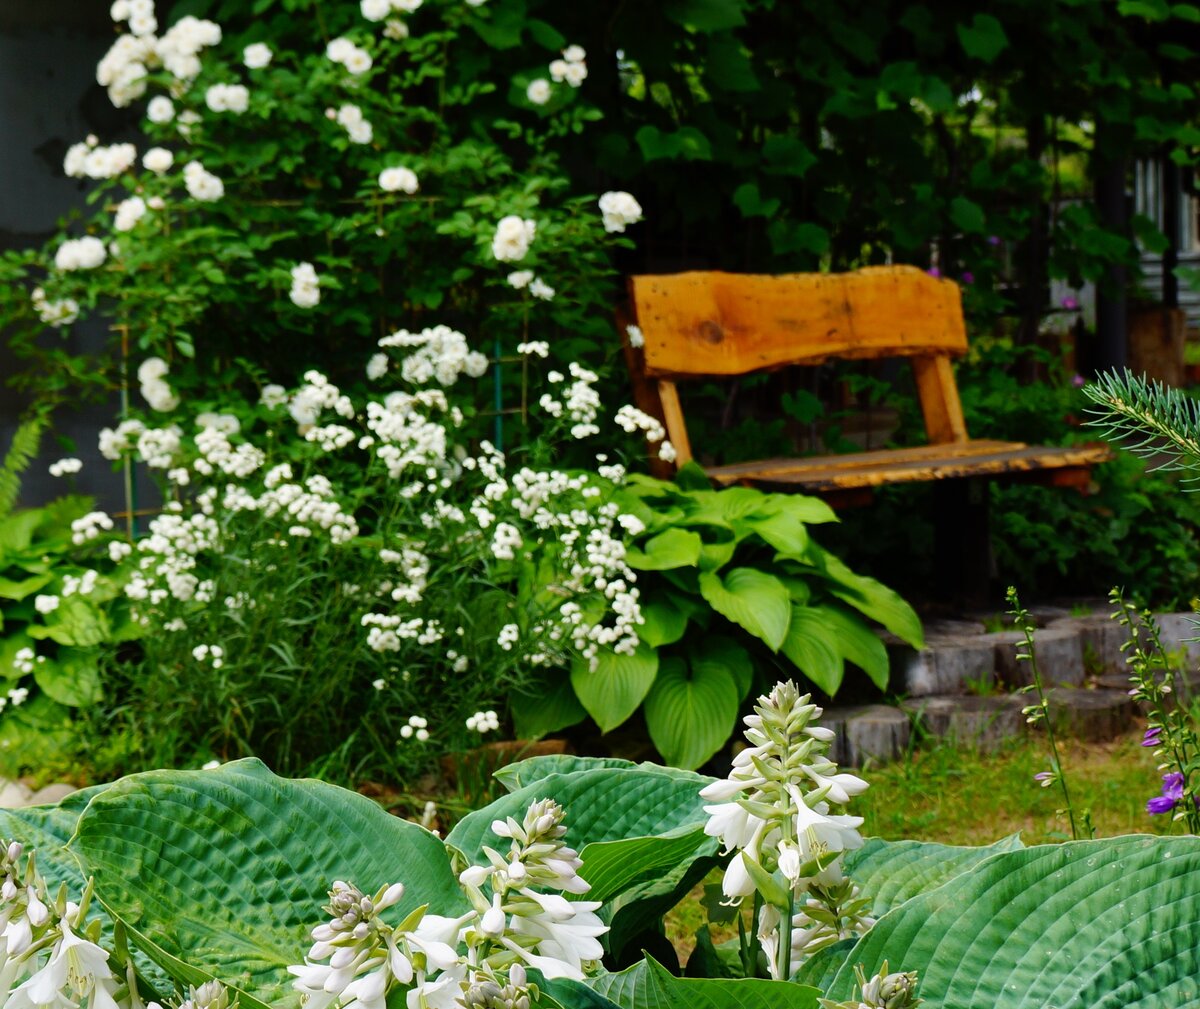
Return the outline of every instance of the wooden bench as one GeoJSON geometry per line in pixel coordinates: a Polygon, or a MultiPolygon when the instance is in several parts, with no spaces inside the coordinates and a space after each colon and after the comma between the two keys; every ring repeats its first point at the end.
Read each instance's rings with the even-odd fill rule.
{"type": "Polygon", "coordinates": [[[676,467],[694,459],[676,383],[683,380],[741,376],[796,365],[817,365],[832,359],[910,358],[929,444],[920,446],[840,455],[769,459],[705,468],[713,482],[822,495],[836,506],[862,502],[876,487],[892,484],[934,480],[937,503],[938,574],[948,595],[969,603],[980,602],[990,571],[985,479],[1025,479],[1080,488],[1087,486],[1091,467],[1112,455],[1104,446],[1049,447],[969,438],[951,361],[968,350],[959,287],[911,266],[887,266],[843,274],[746,275],[706,272],[630,277],[630,309],[620,329],[632,322],[640,328],[644,343],[639,349],[624,341],[638,407],[662,420],[677,454],[676,467]]]}

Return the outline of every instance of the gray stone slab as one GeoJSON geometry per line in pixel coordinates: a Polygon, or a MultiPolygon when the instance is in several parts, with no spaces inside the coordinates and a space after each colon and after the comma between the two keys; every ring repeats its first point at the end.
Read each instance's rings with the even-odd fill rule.
{"type": "Polygon", "coordinates": [[[986,634],[986,626],[981,620],[967,619],[938,619],[925,622],[924,627],[927,638],[972,636],[986,634]]]}
{"type": "Polygon", "coordinates": [[[19,808],[29,805],[33,793],[27,786],[18,781],[12,781],[5,779],[0,779],[0,808],[19,808]]]}
{"type": "Polygon", "coordinates": [[[1155,613],[1155,621],[1159,628],[1161,642],[1174,668],[1190,672],[1200,668],[1200,627],[1197,622],[1200,618],[1198,614],[1189,611],[1180,613],[1155,613]]]}
{"type": "Polygon", "coordinates": [[[1125,656],[1121,647],[1127,636],[1125,629],[1118,622],[1103,614],[1082,617],[1073,617],[1052,621],[1048,627],[1052,629],[1073,629],[1078,633],[1083,651],[1084,662],[1087,672],[1097,675],[1120,675],[1126,672],[1125,656]]]}
{"type": "Polygon", "coordinates": [[[28,805],[43,805],[56,804],[77,790],[75,786],[65,783],[51,783],[33,793],[29,801],[28,805]]]}
{"type": "MultiPolygon", "coordinates": [[[[1085,672],[1084,657],[1081,636],[1069,627],[1037,629],[1033,631],[1034,655],[1043,684],[1077,686],[1083,683],[1085,672]]],[[[1006,631],[987,636],[994,642],[997,677],[1008,687],[1019,688],[1033,683],[1033,672],[1030,661],[1018,660],[1018,654],[1026,649],[1024,633],[1017,631],[1006,631]]]]}
{"type": "Polygon", "coordinates": [[[1136,706],[1126,691],[1097,689],[1091,690],[1067,687],[1056,687],[1047,692],[1051,718],[1057,731],[1087,741],[1106,741],[1125,733],[1132,725],[1136,712],[1136,706]]]}
{"type": "Polygon", "coordinates": [[[1004,741],[1022,735],[1026,723],[1022,711],[1025,701],[1024,697],[1003,694],[991,696],[933,696],[907,699],[901,706],[917,717],[922,728],[929,734],[957,744],[974,748],[982,752],[989,752],[998,748],[1004,741]]]}
{"type": "Polygon", "coordinates": [[[863,767],[868,761],[875,764],[887,763],[898,759],[908,751],[911,735],[911,720],[905,712],[895,707],[880,704],[826,709],[818,723],[834,731],[836,735],[830,750],[830,758],[842,766],[863,767]]]}
{"type": "Polygon", "coordinates": [[[991,685],[995,679],[995,656],[993,647],[986,634],[954,637],[938,637],[927,642],[928,647],[919,651],[905,646],[892,648],[890,652],[895,688],[911,697],[959,693],[971,688],[980,689],[991,685]]]}

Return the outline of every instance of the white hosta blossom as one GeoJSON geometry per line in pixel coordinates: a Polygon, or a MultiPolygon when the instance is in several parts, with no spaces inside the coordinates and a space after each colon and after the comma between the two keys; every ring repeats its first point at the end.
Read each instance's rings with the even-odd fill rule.
{"type": "MultiPolygon", "coordinates": [[[[721,840],[724,850],[734,852],[722,884],[725,895],[736,903],[757,889],[746,863],[756,863],[765,873],[776,873],[795,904],[805,910],[806,894],[813,894],[822,905],[835,888],[846,883],[840,866],[843,853],[862,846],[861,819],[835,811],[868,788],[866,781],[842,772],[825,755],[834,733],[814,723],[823,712],[789,680],[758,699],[754,712],[744,719],[749,746],[736,755],[728,778],[707,785],[699,794],[714,803],[704,807],[709,816],[704,832],[721,840]]],[[[791,976],[793,950],[780,951],[776,921],[760,921],[760,932],[769,933],[764,941],[774,978],[791,976]]],[[[802,951],[823,937],[809,933],[801,939],[802,951]]],[[[869,920],[853,912],[854,927],[869,927],[869,920]]],[[[837,898],[849,902],[858,898],[849,888],[837,898]]]]}
{"type": "Polygon", "coordinates": [[[273,52],[266,43],[252,43],[243,49],[243,63],[249,69],[255,70],[267,67],[273,59],[273,52]]]}
{"type": "Polygon", "coordinates": [[[526,97],[532,104],[539,105],[544,105],[549,101],[552,95],[552,86],[550,82],[543,78],[538,78],[531,81],[526,88],[526,97]]]}
{"type": "Polygon", "coordinates": [[[249,102],[249,92],[245,85],[218,83],[210,86],[205,93],[205,104],[212,112],[229,112],[235,114],[242,114],[248,110],[249,102]]]}
{"type": "Polygon", "coordinates": [[[550,798],[532,803],[520,821],[512,817],[492,822],[492,833],[509,843],[507,853],[485,846],[483,850],[490,864],[468,867],[459,878],[480,917],[466,936],[468,943],[507,950],[526,965],[540,969],[547,977],[581,980],[604,953],[599,938],[608,930],[595,913],[601,902],[565,899],[561,893],[584,894],[591,887],[577,874],[581,863],[578,853],[561,841],[566,832],[563,809],[550,798]],[[490,885],[491,897],[484,893],[483,886],[490,885]]]}
{"type": "Polygon", "coordinates": [[[477,379],[487,371],[488,363],[485,355],[471,350],[464,335],[444,325],[437,325],[417,333],[401,330],[377,341],[380,348],[413,348],[400,362],[401,376],[405,382],[415,385],[424,385],[435,380],[445,388],[454,385],[463,374],[477,379]]]}
{"type": "Polygon", "coordinates": [[[341,64],[351,75],[360,75],[371,69],[373,62],[370,53],[366,50],[356,45],[350,40],[344,37],[340,37],[329,42],[326,48],[326,55],[331,61],[341,64]]]}
{"type": "Polygon", "coordinates": [[[162,147],[153,147],[146,151],[141,160],[144,168],[160,176],[170,170],[174,163],[174,154],[169,150],[162,147]]]}
{"type": "Polygon", "coordinates": [[[64,159],[64,173],[70,177],[100,180],[114,178],[133,167],[137,161],[136,147],[130,143],[121,143],[108,146],[99,145],[95,137],[90,137],[84,142],[72,145],[64,159]]]}
{"type": "Polygon", "coordinates": [[[175,116],[175,108],[171,99],[163,95],[158,95],[151,99],[147,106],[147,118],[154,124],[162,125],[171,122],[175,116]]]}
{"type": "Polygon", "coordinates": [[[621,191],[612,191],[602,194],[598,203],[606,233],[624,232],[627,226],[642,220],[643,214],[641,206],[631,194],[621,191]]]}
{"type": "Polygon", "coordinates": [[[224,185],[221,179],[206,170],[200,162],[192,160],[185,165],[183,173],[185,186],[189,194],[195,199],[202,202],[211,202],[221,199],[224,195],[224,185]]]}
{"type": "Polygon", "coordinates": [[[47,299],[44,290],[40,287],[36,287],[31,294],[31,302],[41,321],[50,326],[56,328],[72,324],[78,319],[80,310],[77,300],[66,298],[51,301],[47,299]]]}
{"type": "Polygon", "coordinates": [[[148,210],[145,200],[139,196],[133,196],[122,201],[118,204],[114,219],[114,229],[121,232],[128,232],[134,228],[148,210]]]}
{"type": "Polygon", "coordinates": [[[365,119],[360,107],[351,103],[346,103],[336,110],[327,110],[327,116],[333,119],[346,130],[351,142],[362,144],[369,144],[373,139],[373,128],[370,122],[365,119]]]}
{"type": "Polygon", "coordinates": [[[80,459],[73,457],[68,457],[59,460],[48,467],[49,474],[56,477],[62,477],[66,475],[79,473],[83,465],[80,459]]]}
{"type": "Polygon", "coordinates": [[[312,263],[302,262],[291,268],[291,288],[289,292],[289,299],[298,307],[307,309],[315,307],[320,302],[319,277],[312,263]]]}
{"type": "Polygon", "coordinates": [[[65,240],[55,254],[55,266],[61,271],[72,271],[94,269],[102,265],[108,256],[103,240],[91,235],[75,239],[65,240]]]}
{"type": "Polygon", "coordinates": [[[535,236],[536,222],[531,219],[524,219],[517,215],[508,215],[498,222],[492,244],[492,252],[495,259],[504,262],[515,262],[524,258],[535,236]]]}
{"type": "Polygon", "coordinates": [[[378,181],[381,189],[387,192],[403,192],[407,194],[415,194],[419,189],[419,181],[415,173],[406,167],[391,167],[385,169],[380,173],[378,181]]]}

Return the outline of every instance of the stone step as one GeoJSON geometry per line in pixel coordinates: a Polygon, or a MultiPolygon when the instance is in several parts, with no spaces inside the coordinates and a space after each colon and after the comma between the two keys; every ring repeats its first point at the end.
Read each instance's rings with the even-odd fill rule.
{"type": "Polygon", "coordinates": [[[1189,611],[1173,613],[1157,613],[1153,616],[1159,628],[1161,642],[1169,657],[1178,660],[1171,664],[1176,668],[1182,668],[1190,672],[1200,668],[1200,626],[1197,622],[1200,618],[1200,614],[1189,611]]]}
{"type": "Polygon", "coordinates": [[[1024,731],[1025,719],[1022,710],[1026,702],[1025,696],[1004,694],[991,696],[931,696],[906,699],[901,707],[915,717],[922,728],[931,735],[984,752],[994,751],[1007,739],[1020,735],[1024,731]]]}
{"type": "Polygon", "coordinates": [[[887,763],[898,759],[908,751],[911,737],[911,720],[906,713],[893,706],[879,704],[825,710],[819,723],[837,733],[830,748],[830,758],[843,766],[863,767],[868,761],[874,764],[887,763]]]}
{"type": "MultiPolygon", "coordinates": [[[[1085,671],[1083,646],[1080,635],[1069,627],[1038,629],[1033,632],[1034,654],[1043,684],[1078,686],[1083,683],[1085,671]]],[[[1033,684],[1031,662],[1017,659],[1018,653],[1025,650],[1025,635],[1017,630],[987,635],[995,645],[996,667],[999,680],[1008,687],[1018,688],[1033,684]]]]}
{"type": "Polygon", "coordinates": [[[919,651],[900,644],[889,649],[894,689],[911,697],[950,694],[970,689],[985,690],[995,682],[995,652],[989,634],[927,637],[927,648],[919,651]]]}
{"type": "Polygon", "coordinates": [[[1050,621],[1048,629],[1071,630],[1078,634],[1082,647],[1085,669],[1096,675],[1120,675],[1126,672],[1125,656],[1122,647],[1127,637],[1125,629],[1118,622],[1103,614],[1081,617],[1071,617],[1050,621]]]}
{"type": "MultiPolygon", "coordinates": [[[[1129,729],[1136,714],[1136,706],[1126,691],[1099,689],[1091,690],[1068,687],[1056,687],[1047,691],[1051,719],[1056,731],[1075,738],[1095,742],[1111,740],[1129,729]]],[[[1034,701],[1033,695],[1024,695],[1034,701]]]]}

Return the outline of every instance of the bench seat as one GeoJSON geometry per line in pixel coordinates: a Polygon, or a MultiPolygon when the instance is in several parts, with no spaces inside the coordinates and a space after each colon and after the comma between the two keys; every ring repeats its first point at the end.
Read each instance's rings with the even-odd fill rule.
{"type": "Polygon", "coordinates": [[[1083,445],[1063,447],[1030,446],[1023,443],[986,440],[970,441],[826,456],[769,459],[731,465],[706,467],[705,471],[717,484],[753,486],[771,490],[789,490],[816,494],[878,487],[883,485],[982,476],[991,477],[1027,475],[1057,485],[1086,486],[1091,466],[1111,458],[1111,452],[1104,446],[1083,445]]]}

